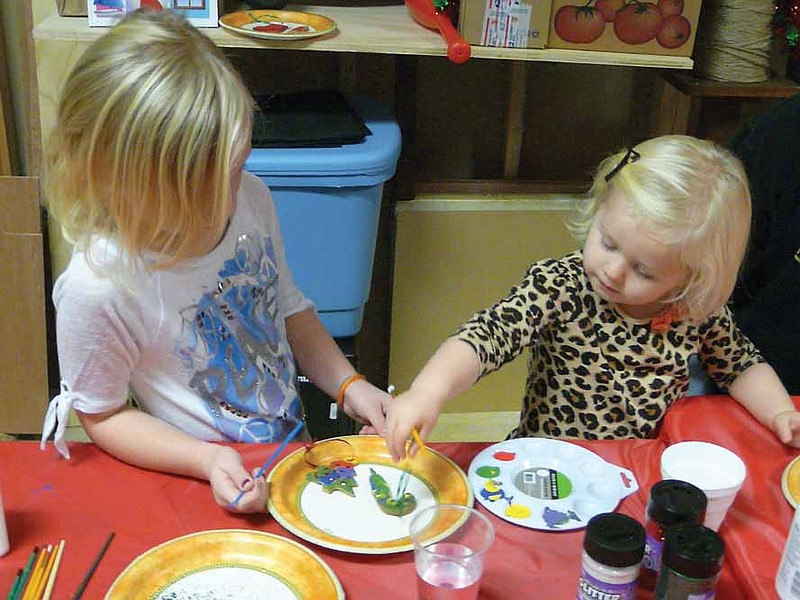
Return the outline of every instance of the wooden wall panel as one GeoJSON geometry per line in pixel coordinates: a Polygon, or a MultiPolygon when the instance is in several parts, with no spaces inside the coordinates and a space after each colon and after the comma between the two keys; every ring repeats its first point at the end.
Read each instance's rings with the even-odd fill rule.
{"type": "MultiPolygon", "coordinates": [[[[566,229],[564,222],[575,206],[574,194],[540,194],[514,197],[483,199],[472,197],[431,197],[398,204],[393,287],[389,381],[400,391],[407,389],[420,369],[442,341],[475,311],[490,305],[505,295],[511,287],[521,280],[529,264],[541,258],[565,254],[579,246],[566,229]]],[[[526,354],[480,382],[474,387],[449,403],[443,413],[519,411],[526,373],[526,354]]]]}
{"type": "Polygon", "coordinates": [[[48,399],[44,274],[43,258],[44,244],[40,226],[38,179],[21,177],[0,177],[0,284],[4,307],[0,314],[0,381],[0,433],[37,433],[40,429],[48,399]]]}

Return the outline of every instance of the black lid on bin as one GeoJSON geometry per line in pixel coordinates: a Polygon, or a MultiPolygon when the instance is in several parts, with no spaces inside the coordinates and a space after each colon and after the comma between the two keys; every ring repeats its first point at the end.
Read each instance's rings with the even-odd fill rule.
{"type": "Polygon", "coordinates": [[[614,567],[625,567],[637,564],[643,559],[645,543],[645,530],[637,520],[625,515],[616,513],[601,513],[591,518],[586,527],[583,546],[587,554],[596,561],[602,564],[614,567]]]}
{"type": "Polygon", "coordinates": [[[704,579],[712,577],[719,573],[722,566],[725,547],[723,539],[714,531],[702,525],[696,524],[684,524],[671,527],[666,530],[662,558],[662,563],[675,572],[690,578],[699,579],[704,579]]]}
{"type": "Polygon", "coordinates": [[[647,514],[649,518],[654,520],[664,527],[686,523],[702,523],[704,519],[707,505],[707,498],[704,492],[693,484],[679,480],[669,479],[660,481],[652,486],[647,506],[647,514]]]}
{"type": "Polygon", "coordinates": [[[254,98],[258,109],[254,113],[251,131],[251,139],[253,148],[264,147],[294,148],[301,147],[329,147],[362,142],[364,138],[372,133],[358,113],[353,109],[345,96],[337,90],[324,89],[284,93],[258,94],[254,98]]]}

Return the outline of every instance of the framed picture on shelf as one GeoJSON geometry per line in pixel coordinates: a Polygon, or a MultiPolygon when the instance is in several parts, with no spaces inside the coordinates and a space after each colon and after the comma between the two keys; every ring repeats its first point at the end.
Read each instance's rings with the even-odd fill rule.
{"type": "Polygon", "coordinates": [[[218,0],[87,0],[87,10],[89,25],[99,27],[109,27],[115,25],[127,12],[131,12],[142,7],[148,7],[158,10],[172,10],[184,14],[190,22],[199,27],[218,27],[218,0]]]}

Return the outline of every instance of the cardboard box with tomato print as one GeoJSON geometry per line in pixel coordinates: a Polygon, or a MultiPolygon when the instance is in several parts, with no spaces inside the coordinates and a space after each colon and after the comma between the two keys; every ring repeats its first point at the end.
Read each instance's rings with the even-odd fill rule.
{"type": "Polygon", "coordinates": [[[691,56],[701,7],[701,0],[553,0],[548,47],[553,48],[591,50],[679,56],[691,56]]]}

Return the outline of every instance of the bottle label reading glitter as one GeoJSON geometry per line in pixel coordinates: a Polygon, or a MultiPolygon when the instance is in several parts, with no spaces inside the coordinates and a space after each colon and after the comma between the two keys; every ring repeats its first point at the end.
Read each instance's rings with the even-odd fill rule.
{"type": "Polygon", "coordinates": [[[636,581],[624,583],[611,583],[597,579],[589,574],[584,570],[582,570],[579,582],[577,600],[635,600],[636,596],[636,581]]]}
{"type": "Polygon", "coordinates": [[[659,572],[661,565],[663,546],[663,541],[647,534],[646,539],[644,555],[642,564],[642,568],[650,570],[650,571],[659,572]]]}

